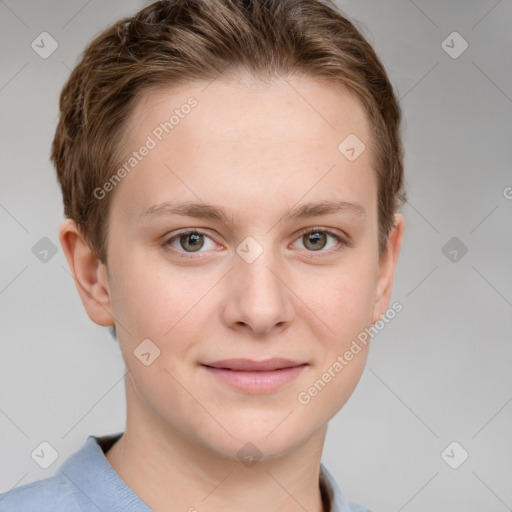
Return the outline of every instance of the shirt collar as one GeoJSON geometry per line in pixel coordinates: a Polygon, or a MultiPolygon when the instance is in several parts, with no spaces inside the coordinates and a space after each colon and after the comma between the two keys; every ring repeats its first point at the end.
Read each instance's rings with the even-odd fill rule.
{"type": "Polygon", "coordinates": [[[81,449],[73,454],[62,464],[56,473],[63,473],[99,510],[135,512],[153,512],[150,508],[131,490],[114,470],[103,453],[120,438],[123,432],[104,436],[89,436],[81,449]]]}
{"type": "MultiPolygon", "coordinates": [[[[82,493],[86,496],[101,510],[122,510],[126,512],[152,512],[150,508],[131,490],[115,471],[105,457],[105,452],[122,436],[123,432],[102,436],[90,435],[81,449],[70,456],[61,466],[58,471],[71,480],[82,493]]],[[[333,477],[321,462],[320,467],[320,484],[323,496],[325,495],[330,507],[329,512],[350,512],[354,510],[349,502],[347,502],[333,477]]]]}

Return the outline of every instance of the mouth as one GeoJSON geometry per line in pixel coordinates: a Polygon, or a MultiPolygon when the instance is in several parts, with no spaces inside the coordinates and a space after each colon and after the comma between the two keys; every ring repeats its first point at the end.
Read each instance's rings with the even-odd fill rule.
{"type": "Polygon", "coordinates": [[[253,394],[261,394],[274,392],[283,386],[296,378],[304,371],[308,364],[292,360],[280,358],[275,358],[262,361],[255,361],[247,359],[231,359],[200,364],[207,372],[217,380],[224,384],[242,391],[253,394]]]}

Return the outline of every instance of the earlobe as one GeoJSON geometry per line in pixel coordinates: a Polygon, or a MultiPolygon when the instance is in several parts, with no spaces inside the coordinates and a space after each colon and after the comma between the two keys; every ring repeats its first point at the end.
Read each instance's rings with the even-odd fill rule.
{"type": "Polygon", "coordinates": [[[97,324],[103,326],[112,326],[115,322],[112,314],[109,289],[104,270],[104,264],[98,260],[82,237],[79,227],[75,221],[67,218],[62,224],[59,230],[59,238],[78,292],[90,319],[97,324]]]}
{"type": "Polygon", "coordinates": [[[396,213],[394,217],[394,226],[390,229],[385,253],[381,255],[379,263],[379,271],[372,323],[377,322],[380,318],[385,313],[390,301],[394,277],[394,274],[399,257],[402,242],[405,228],[405,219],[401,213],[396,213]]]}

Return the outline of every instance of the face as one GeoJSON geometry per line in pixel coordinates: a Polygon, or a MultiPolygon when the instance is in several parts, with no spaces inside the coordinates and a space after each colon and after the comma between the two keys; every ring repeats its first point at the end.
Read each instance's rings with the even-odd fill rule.
{"type": "MultiPolygon", "coordinates": [[[[295,449],[320,430],[344,404],[358,383],[367,357],[368,345],[359,344],[359,351],[340,368],[336,365],[361,333],[387,309],[394,262],[378,258],[377,186],[370,160],[370,134],[364,110],[350,92],[308,80],[288,78],[264,85],[250,80],[204,83],[148,93],[138,104],[129,120],[125,143],[126,161],[137,151],[136,161],[112,192],[108,237],[108,307],[114,319],[123,356],[137,393],[128,408],[150,411],[154,422],[196,444],[230,457],[249,441],[267,456],[295,449]],[[262,362],[276,358],[294,361],[273,365],[284,369],[258,373],[233,369],[216,370],[208,366],[230,358],[262,362]],[[354,134],[367,148],[355,159],[349,159],[338,146],[350,134],[354,134]],[[163,124],[178,109],[171,129],[163,124]],[[191,96],[195,98],[195,106],[184,107],[191,96]],[[321,379],[325,385],[308,392],[321,379]]],[[[233,362],[217,364],[229,368],[233,362]]]]}

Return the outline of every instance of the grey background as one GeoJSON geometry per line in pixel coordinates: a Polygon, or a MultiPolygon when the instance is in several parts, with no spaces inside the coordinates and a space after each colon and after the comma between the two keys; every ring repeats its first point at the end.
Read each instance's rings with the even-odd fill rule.
{"type": "MultiPolygon", "coordinates": [[[[391,301],[401,301],[405,309],[374,338],[365,373],[349,402],[330,423],[323,460],[348,498],[378,511],[512,511],[512,373],[510,369],[512,350],[512,199],[511,147],[512,139],[512,3],[508,1],[404,1],[351,0],[338,3],[375,46],[399,94],[404,116],[407,186],[410,200],[405,206],[406,232],[391,301]],[[458,469],[451,469],[440,454],[454,440],[470,454],[458,469]],[[455,60],[440,45],[455,30],[470,44],[467,50],[455,60]],[[441,248],[455,235],[469,251],[455,263],[445,256],[441,248]]],[[[119,348],[107,330],[90,322],[79,298],[58,240],[58,228],[63,218],[62,201],[54,171],[47,159],[57,120],[59,92],[86,43],[105,26],[145,5],[139,1],[44,1],[0,1],[0,23],[2,66],[0,81],[1,153],[0,229],[2,242],[0,282],[1,332],[0,383],[0,492],[52,475],[69,455],[81,447],[89,434],[102,435],[125,429],[124,367],[119,348]],[[59,459],[45,471],[29,455],[44,440],[56,448],[59,459]],[[42,31],[48,31],[60,46],[45,60],[31,49],[31,43],[42,31]],[[57,253],[44,264],[31,250],[45,236],[57,246],[57,253]]],[[[457,461],[458,452],[448,452],[457,461]]]]}

